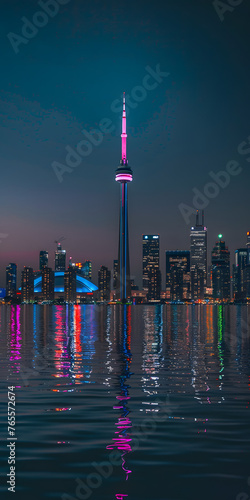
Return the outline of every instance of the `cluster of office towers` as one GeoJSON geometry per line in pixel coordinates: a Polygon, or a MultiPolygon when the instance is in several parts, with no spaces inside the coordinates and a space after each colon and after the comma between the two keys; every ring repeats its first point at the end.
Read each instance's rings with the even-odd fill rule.
{"type": "Polygon", "coordinates": [[[207,257],[207,228],[204,224],[204,213],[197,211],[195,226],[190,227],[190,250],[166,250],[166,287],[163,293],[161,283],[161,273],[159,269],[159,236],[151,235],[143,235],[143,288],[146,292],[147,301],[153,301],[162,299],[173,302],[181,302],[211,300],[217,302],[229,302],[233,297],[233,301],[244,302],[250,299],[250,232],[247,232],[246,247],[235,250],[235,262],[232,268],[232,274],[230,267],[230,253],[220,233],[211,253],[211,264],[208,268],[207,257]]]}
{"type": "MultiPolygon", "coordinates": [[[[76,280],[77,273],[91,282],[92,276],[92,262],[87,260],[83,263],[73,263],[70,256],[68,268],[66,265],[66,250],[62,249],[61,243],[58,243],[55,255],[55,266],[54,271],[48,264],[48,251],[40,251],[39,260],[39,271],[34,271],[32,267],[25,266],[21,274],[21,302],[32,302],[35,297],[35,289],[36,279],[40,276],[42,277],[41,284],[41,291],[40,298],[44,300],[51,301],[55,300],[55,272],[61,279],[61,283],[65,302],[75,302],[77,293],[76,280]]],[[[16,298],[17,294],[17,265],[11,262],[6,268],[6,297],[12,299],[16,298]]]]}
{"type": "MultiPolygon", "coordinates": [[[[130,298],[135,302],[157,302],[161,301],[180,302],[200,301],[209,300],[215,302],[227,303],[232,299],[236,302],[245,302],[250,299],[250,232],[247,232],[246,248],[240,248],[235,251],[235,261],[231,270],[230,261],[230,253],[223,238],[223,234],[219,234],[211,253],[211,265],[208,266],[207,251],[207,228],[204,223],[204,213],[197,211],[195,225],[190,228],[190,250],[166,250],[166,262],[165,288],[160,269],[160,235],[142,235],[142,264],[143,280],[141,292],[134,284],[134,280],[130,282],[131,293],[130,298]]],[[[99,272],[99,292],[101,300],[110,300],[110,292],[112,298],[116,300],[118,261],[115,259],[113,267],[113,287],[111,287],[111,272],[104,266],[99,272]]]]}
{"type": "MultiPolygon", "coordinates": [[[[128,299],[137,303],[144,302],[157,302],[161,301],[182,302],[210,300],[218,302],[228,302],[232,299],[236,302],[245,302],[250,299],[250,232],[247,232],[246,248],[240,248],[235,251],[235,263],[230,268],[230,253],[220,233],[211,253],[211,266],[207,265],[207,228],[204,224],[204,213],[197,212],[195,225],[190,228],[190,250],[166,250],[166,262],[165,287],[160,269],[160,235],[142,235],[142,291],[134,284],[134,280],[130,280],[130,295],[128,299]]],[[[41,251],[39,258],[39,271],[34,271],[32,267],[24,267],[21,276],[21,302],[28,302],[33,301],[35,296],[34,289],[37,277],[42,276],[40,299],[51,301],[55,300],[55,275],[62,274],[64,297],[64,302],[76,302],[77,297],[76,274],[80,275],[91,282],[92,278],[92,263],[89,259],[82,263],[73,263],[70,257],[68,267],[66,267],[66,252],[59,242],[55,254],[55,270],[48,266],[48,251],[41,251]]],[[[98,292],[94,295],[95,299],[103,302],[113,300],[119,300],[119,269],[118,260],[114,260],[113,271],[109,270],[106,266],[102,266],[98,272],[98,292]]],[[[11,262],[6,268],[6,297],[12,299],[16,297],[17,289],[17,265],[11,262]]]]}

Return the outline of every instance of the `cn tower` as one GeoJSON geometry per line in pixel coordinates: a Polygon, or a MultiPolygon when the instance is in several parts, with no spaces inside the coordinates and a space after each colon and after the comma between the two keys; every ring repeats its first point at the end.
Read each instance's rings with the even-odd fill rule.
{"type": "Polygon", "coordinates": [[[128,221],[128,183],[133,180],[133,173],[130,167],[129,168],[126,152],[126,139],[127,141],[126,125],[125,92],[123,96],[122,132],[121,136],[122,140],[122,154],[119,167],[117,168],[115,180],[120,183],[120,211],[119,234],[118,266],[117,279],[116,298],[123,303],[127,302],[131,295],[130,271],[129,252],[128,221]]]}

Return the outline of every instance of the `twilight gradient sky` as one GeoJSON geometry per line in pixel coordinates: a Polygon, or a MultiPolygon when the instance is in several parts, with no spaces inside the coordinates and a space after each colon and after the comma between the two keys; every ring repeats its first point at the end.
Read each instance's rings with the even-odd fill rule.
{"type": "Polygon", "coordinates": [[[120,99],[123,91],[130,95],[134,88],[141,85],[148,65],[154,70],[159,63],[161,71],[171,73],[128,113],[128,158],[134,172],[134,180],[129,189],[131,271],[141,285],[141,234],[159,233],[161,240],[161,267],[165,274],[164,250],[169,249],[189,249],[189,225],[185,222],[178,207],[181,202],[192,206],[192,188],[203,190],[210,178],[208,172],[224,170],[230,160],[239,161],[242,170],[209,204],[205,211],[210,252],[218,233],[222,232],[232,254],[237,247],[245,245],[245,232],[250,229],[249,198],[250,163],[237,152],[238,145],[250,136],[249,2],[245,0],[231,12],[226,12],[224,22],[220,20],[211,0],[161,0],[93,1],[72,0],[61,6],[58,13],[26,44],[21,44],[19,54],[15,53],[7,36],[10,31],[21,36],[23,15],[30,20],[40,8],[36,1],[2,0],[0,21],[1,33],[1,96],[0,100],[1,184],[0,233],[9,234],[0,243],[0,285],[4,287],[4,268],[10,262],[17,262],[19,270],[26,264],[38,269],[38,253],[43,248],[50,252],[50,265],[53,266],[55,240],[64,235],[64,246],[74,261],[93,260],[94,279],[101,264],[110,267],[117,256],[119,188],[113,178],[120,159],[121,115],[112,109],[114,100],[120,99]],[[72,173],[65,173],[60,184],[51,166],[53,161],[65,162],[67,144],[74,148],[83,139],[82,128],[90,132],[105,118],[112,120],[113,128],[72,173]]]}

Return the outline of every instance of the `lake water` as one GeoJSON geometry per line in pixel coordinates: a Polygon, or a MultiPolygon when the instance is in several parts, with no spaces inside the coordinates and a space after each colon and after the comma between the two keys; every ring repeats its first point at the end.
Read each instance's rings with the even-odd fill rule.
{"type": "Polygon", "coordinates": [[[1,499],[11,498],[11,493],[7,491],[6,475],[9,470],[7,440],[7,398],[8,386],[16,386],[16,499],[110,500],[247,500],[250,496],[250,421],[250,306],[179,305],[97,306],[93,305],[57,306],[22,305],[18,306],[0,306],[1,352],[1,499]]]}

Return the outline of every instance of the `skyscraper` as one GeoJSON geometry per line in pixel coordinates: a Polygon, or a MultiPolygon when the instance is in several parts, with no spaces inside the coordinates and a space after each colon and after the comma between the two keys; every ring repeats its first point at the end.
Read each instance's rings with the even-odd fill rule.
{"type": "Polygon", "coordinates": [[[44,251],[40,251],[39,260],[39,268],[41,271],[44,267],[48,266],[48,252],[43,250],[44,251]]]}
{"type": "Polygon", "coordinates": [[[148,292],[149,288],[149,273],[151,268],[159,268],[159,235],[142,235],[142,243],[143,241],[142,249],[143,265],[142,263],[143,269],[143,290],[148,292]]]}
{"type": "Polygon", "coordinates": [[[250,252],[250,231],[248,231],[247,234],[247,241],[246,245],[250,252]]]}
{"type": "Polygon", "coordinates": [[[22,302],[30,302],[34,300],[34,277],[33,268],[29,267],[24,267],[24,269],[21,274],[21,298],[22,302]]]}
{"type": "Polygon", "coordinates": [[[244,275],[245,268],[247,267],[248,263],[248,252],[249,254],[248,248],[240,248],[235,251],[235,256],[234,277],[234,281],[233,279],[234,287],[234,298],[237,300],[242,300],[245,298],[244,275]]]}
{"type": "Polygon", "coordinates": [[[113,290],[116,290],[117,286],[117,281],[118,265],[118,260],[114,260],[113,263],[113,290]]]}
{"type": "Polygon", "coordinates": [[[230,253],[228,249],[225,244],[225,241],[222,241],[222,233],[217,237],[219,238],[215,245],[212,251],[212,277],[213,299],[218,301],[223,302],[230,300],[230,253]]]}
{"type": "Polygon", "coordinates": [[[202,269],[197,266],[196,266],[191,269],[190,273],[191,289],[191,296],[192,300],[197,301],[203,300],[204,299],[205,291],[205,282],[204,273],[203,269],[202,269]]]}
{"type": "Polygon", "coordinates": [[[190,240],[190,260],[191,282],[191,294],[193,300],[202,299],[204,298],[204,288],[207,282],[207,229],[204,225],[204,213],[202,210],[202,219],[200,222],[200,213],[197,209],[196,220],[196,226],[191,227],[190,240]]]}
{"type": "Polygon", "coordinates": [[[16,294],[16,283],[17,271],[17,267],[15,263],[10,263],[6,268],[6,296],[9,297],[14,298],[16,294]]]}
{"type": "Polygon", "coordinates": [[[75,266],[70,265],[64,274],[64,298],[65,302],[69,303],[73,303],[76,302],[76,292],[77,288],[76,283],[77,271],[77,267],[75,266]]]}
{"type": "Polygon", "coordinates": [[[91,281],[92,275],[92,262],[90,260],[86,260],[82,265],[82,273],[85,278],[91,281]]]}
{"type": "Polygon", "coordinates": [[[48,300],[52,301],[54,298],[54,273],[52,269],[48,267],[44,266],[42,270],[42,295],[44,300],[48,300]]]}
{"type": "Polygon", "coordinates": [[[244,297],[249,303],[250,299],[250,265],[247,265],[245,269],[244,270],[244,297]]]}
{"type": "Polygon", "coordinates": [[[190,299],[190,252],[182,250],[178,250],[174,251],[166,251],[166,289],[167,297],[172,301],[181,301],[185,300],[190,299]]]}
{"type": "Polygon", "coordinates": [[[247,257],[247,264],[243,272],[244,290],[244,296],[247,301],[250,301],[250,231],[248,231],[247,234],[247,240],[246,245],[248,254],[247,257]]]}
{"type": "Polygon", "coordinates": [[[119,166],[116,171],[116,176],[115,180],[120,183],[120,211],[119,234],[118,261],[117,283],[116,294],[117,299],[124,303],[131,297],[130,274],[129,247],[128,220],[128,183],[133,180],[133,174],[131,169],[128,165],[126,150],[126,138],[127,140],[126,126],[125,93],[124,92],[123,97],[122,133],[121,135],[122,141],[122,157],[119,166]]]}
{"type": "Polygon", "coordinates": [[[102,301],[108,301],[110,300],[111,282],[111,273],[106,266],[102,266],[100,270],[98,272],[98,280],[99,300],[102,301]]]}
{"type": "Polygon", "coordinates": [[[150,302],[156,301],[160,301],[161,295],[161,272],[158,266],[152,266],[149,268],[148,275],[148,285],[147,300],[150,302]]]}
{"type": "Polygon", "coordinates": [[[66,250],[63,250],[61,246],[61,243],[58,243],[57,249],[55,253],[55,271],[65,271],[66,267],[66,250]]]}

